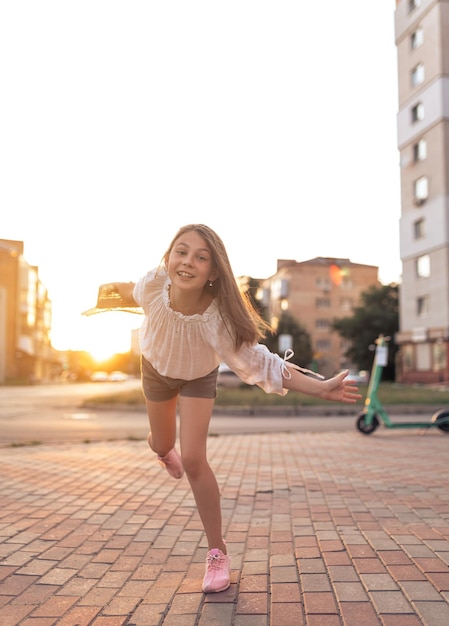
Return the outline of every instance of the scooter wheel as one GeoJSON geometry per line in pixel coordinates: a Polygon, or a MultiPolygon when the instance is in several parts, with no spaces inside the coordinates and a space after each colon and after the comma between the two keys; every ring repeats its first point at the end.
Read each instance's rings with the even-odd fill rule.
{"type": "Polygon", "coordinates": [[[447,419],[449,416],[449,411],[447,410],[443,410],[436,414],[436,415],[434,419],[438,428],[442,431],[446,433],[449,433],[449,423],[447,419]]]}
{"type": "Polygon", "coordinates": [[[362,413],[358,418],[356,424],[358,430],[363,434],[368,435],[372,433],[377,429],[379,425],[379,421],[376,415],[374,415],[372,420],[370,424],[365,423],[365,418],[366,414],[362,413]]]}

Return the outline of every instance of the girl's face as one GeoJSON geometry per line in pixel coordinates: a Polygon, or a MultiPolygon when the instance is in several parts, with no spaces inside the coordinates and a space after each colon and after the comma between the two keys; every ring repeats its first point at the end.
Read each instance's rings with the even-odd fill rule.
{"type": "Polygon", "coordinates": [[[188,231],[181,235],[174,243],[168,259],[167,270],[172,284],[183,289],[202,289],[207,282],[216,278],[212,256],[209,246],[203,238],[195,231],[188,231]]]}

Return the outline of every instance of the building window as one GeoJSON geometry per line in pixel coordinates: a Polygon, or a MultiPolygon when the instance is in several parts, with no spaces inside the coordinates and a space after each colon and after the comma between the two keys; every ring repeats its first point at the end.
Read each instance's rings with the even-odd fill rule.
{"type": "Polygon", "coordinates": [[[422,103],[419,103],[412,107],[411,111],[412,123],[415,123],[424,119],[424,107],[422,103]]]}
{"type": "Polygon", "coordinates": [[[419,278],[428,278],[430,275],[430,256],[426,254],[421,256],[417,258],[415,263],[416,269],[416,276],[419,278]]]}
{"type": "Polygon", "coordinates": [[[413,346],[409,344],[410,345],[404,345],[402,349],[402,366],[404,373],[412,371],[413,367],[413,346]]]}
{"type": "Polygon", "coordinates": [[[331,324],[330,320],[324,318],[320,318],[316,320],[316,328],[320,330],[329,330],[331,326],[331,324]]]}
{"type": "Polygon", "coordinates": [[[424,238],[425,234],[425,221],[422,217],[421,219],[416,220],[413,225],[414,237],[415,241],[416,240],[424,238]]]}
{"type": "Polygon", "coordinates": [[[427,158],[427,145],[426,140],[422,139],[421,138],[413,147],[413,154],[414,162],[422,161],[423,160],[427,158]]]}
{"type": "Polygon", "coordinates": [[[317,298],[316,301],[316,308],[319,309],[325,309],[330,308],[331,304],[330,299],[328,298],[317,298]]]}
{"type": "Polygon", "coordinates": [[[424,66],[421,62],[412,70],[411,77],[411,83],[413,87],[415,87],[422,83],[424,80],[424,66]]]}
{"type": "Polygon", "coordinates": [[[316,287],[323,290],[328,291],[330,290],[331,284],[330,279],[326,277],[317,277],[316,282],[316,287]]]}
{"type": "Polygon", "coordinates": [[[288,279],[277,279],[272,283],[271,290],[271,295],[274,300],[279,300],[287,298],[289,289],[289,283],[288,279]]]}
{"type": "Polygon", "coordinates": [[[414,181],[414,193],[415,202],[418,206],[422,204],[428,199],[428,181],[427,177],[423,176],[414,181]]]}
{"type": "Polygon", "coordinates": [[[353,302],[352,299],[348,298],[342,298],[340,301],[340,307],[342,311],[351,311],[353,306],[353,302]]]}
{"type": "Polygon", "coordinates": [[[446,347],[442,339],[438,339],[436,343],[433,344],[433,359],[432,357],[433,365],[433,371],[441,371],[445,369],[446,361],[446,347]]]}
{"type": "Polygon", "coordinates": [[[421,6],[421,0],[409,0],[409,12],[410,12],[421,6]]]}
{"type": "Polygon", "coordinates": [[[411,47],[412,49],[416,49],[422,45],[423,43],[423,28],[419,27],[412,33],[411,38],[411,47]]]}
{"type": "Polygon", "coordinates": [[[262,306],[266,307],[269,305],[270,299],[270,293],[269,289],[259,287],[256,292],[255,298],[262,306]]]}
{"type": "Polygon", "coordinates": [[[422,296],[417,298],[416,303],[416,312],[418,317],[422,318],[427,316],[429,311],[428,297],[426,296],[422,296]]]}
{"type": "Polygon", "coordinates": [[[416,367],[417,371],[429,371],[431,368],[431,344],[427,343],[419,343],[415,345],[416,353],[416,367]]]}

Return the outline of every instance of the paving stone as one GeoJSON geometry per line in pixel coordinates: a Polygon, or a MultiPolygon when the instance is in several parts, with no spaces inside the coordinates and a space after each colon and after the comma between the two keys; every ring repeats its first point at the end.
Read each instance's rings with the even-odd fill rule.
{"type": "Polygon", "coordinates": [[[415,581],[405,580],[400,583],[402,589],[405,593],[406,596],[412,603],[418,601],[441,601],[442,597],[431,583],[425,580],[421,581],[415,581]]]}
{"type": "Polygon", "coordinates": [[[331,592],[308,592],[304,594],[304,606],[306,614],[338,614],[338,608],[334,594],[331,592]]]}
{"type": "Polygon", "coordinates": [[[268,593],[240,593],[238,597],[237,608],[237,614],[267,614],[268,608],[268,593]]]}
{"type": "Polygon", "coordinates": [[[365,587],[369,591],[394,591],[399,589],[397,582],[387,573],[366,573],[361,575],[361,579],[365,587]]]}
{"type": "Polygon", "coordinates": [[[4,626],[75,626],[287,626],[447,626],[449,622],[449,493],[434,478],[447,472],[447,441],[433,432],[424,438],[402,432],[400,440],[384,431],[368,439],[355,433],[329,433],[280,433],[210,437],[209,452],[223,495],[223,524],[232,563],[231,587],[226,592],[204,595],[201,588],[207,545],[187,480],[174,481],[153,462],[145,442],[109,442],[84,445],[45,445],[24,449],[4,449],[0,461],[2,472],[0,526],[0,625],[4,626]]]}
{"type": "MultiPolygon", "coordinates": [[[[270,625],[283,626],[305,626],[306,622],[303,613],[302,605],[300,603],[284,602],[282,603],[272,603],[270,609],[271,618],[270,625]]],[[[242,626],[250,626],[244,622],[236,621],[236,625],[239,624],[242,626]]],[[[257,622],[254,621],[254,626],[258,626],[257,622]]],[[[237,616],[238,619],[241,616],[237,616]]]]}
{"type": "Polygon", "coordinates": [[[416,601],[414,605],[422,621],[430,626],[447,626],[449,623],[449,606],[445,601],[436,602],[416,601]]]}
{"type": "Polygon", "coordinates": [[[36,607],[35,605],[28,605],[20,604],[14,605],[10,603],[6,606],[0,608],[0,623],[4,626],[16,626],[28,615],[33,612],[36,607]]]}
{"type": "MultiPolygon", "coordinates": [[[[381,622],[379,616],[372,605],[368,602],[356,602],[342,602],[339,606],[340,614],[344,626],[380,626],[381,622]]],[[[400,626],[399,622],[393,626],[400,626]]]]}
{"type": "Polygon", "coordinates": [[[399,615],[396,614],[392,615],[382,615],[382,622],[383,626],[421,626],[422,622],[420,618],[416,615],[399,615]]]}
{"type": "Polygon", "coordinates": [[[379,614],[389,613],[414,613],[412,607],[403,594],[399,591],[372,591],[370,595],[379,614]]]}
{"type": "Polygon", "coordinates": [[[32,614],[32,618],[39,617],[60,617],[66,613],[79,599],[77,596],[61,596],[53,595],[44,602],[40,604],[32,614]]]}

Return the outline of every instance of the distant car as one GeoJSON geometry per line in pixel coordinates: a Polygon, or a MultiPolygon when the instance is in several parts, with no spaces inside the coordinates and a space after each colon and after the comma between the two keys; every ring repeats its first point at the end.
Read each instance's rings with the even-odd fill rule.
{"type": "Polygon", "coordinates": [[[90,377],[90,381],[93,382],[106,382],[109,380],[109,376],[107,372],[102,371],[98,371],[93,373],[90,377]]]}
{"type": "Polygon", "coordinates": [[[244,385],[243,381],[239,378],[237,374],[230,369],[225,363],[220,363],[218,371],[217,384],[219,387],[234,388],[238,388],[244,385]]]}
{"type": "Polygon", "coordinates": [[[353,370],[349,370],[349,373],[346,379],[347,380],[354,383],[359,384],[367,384],[369,381],[369,372],[365,370],[358,370],[360,371],[353,370]]]}
{"type": "Polygon", "coordinates": [[[128,376],[126,373],[119,371],[113,371],[109,376],[109,381],[114,382],[123,382],[127,380],[128,380],[128,376]]]}

